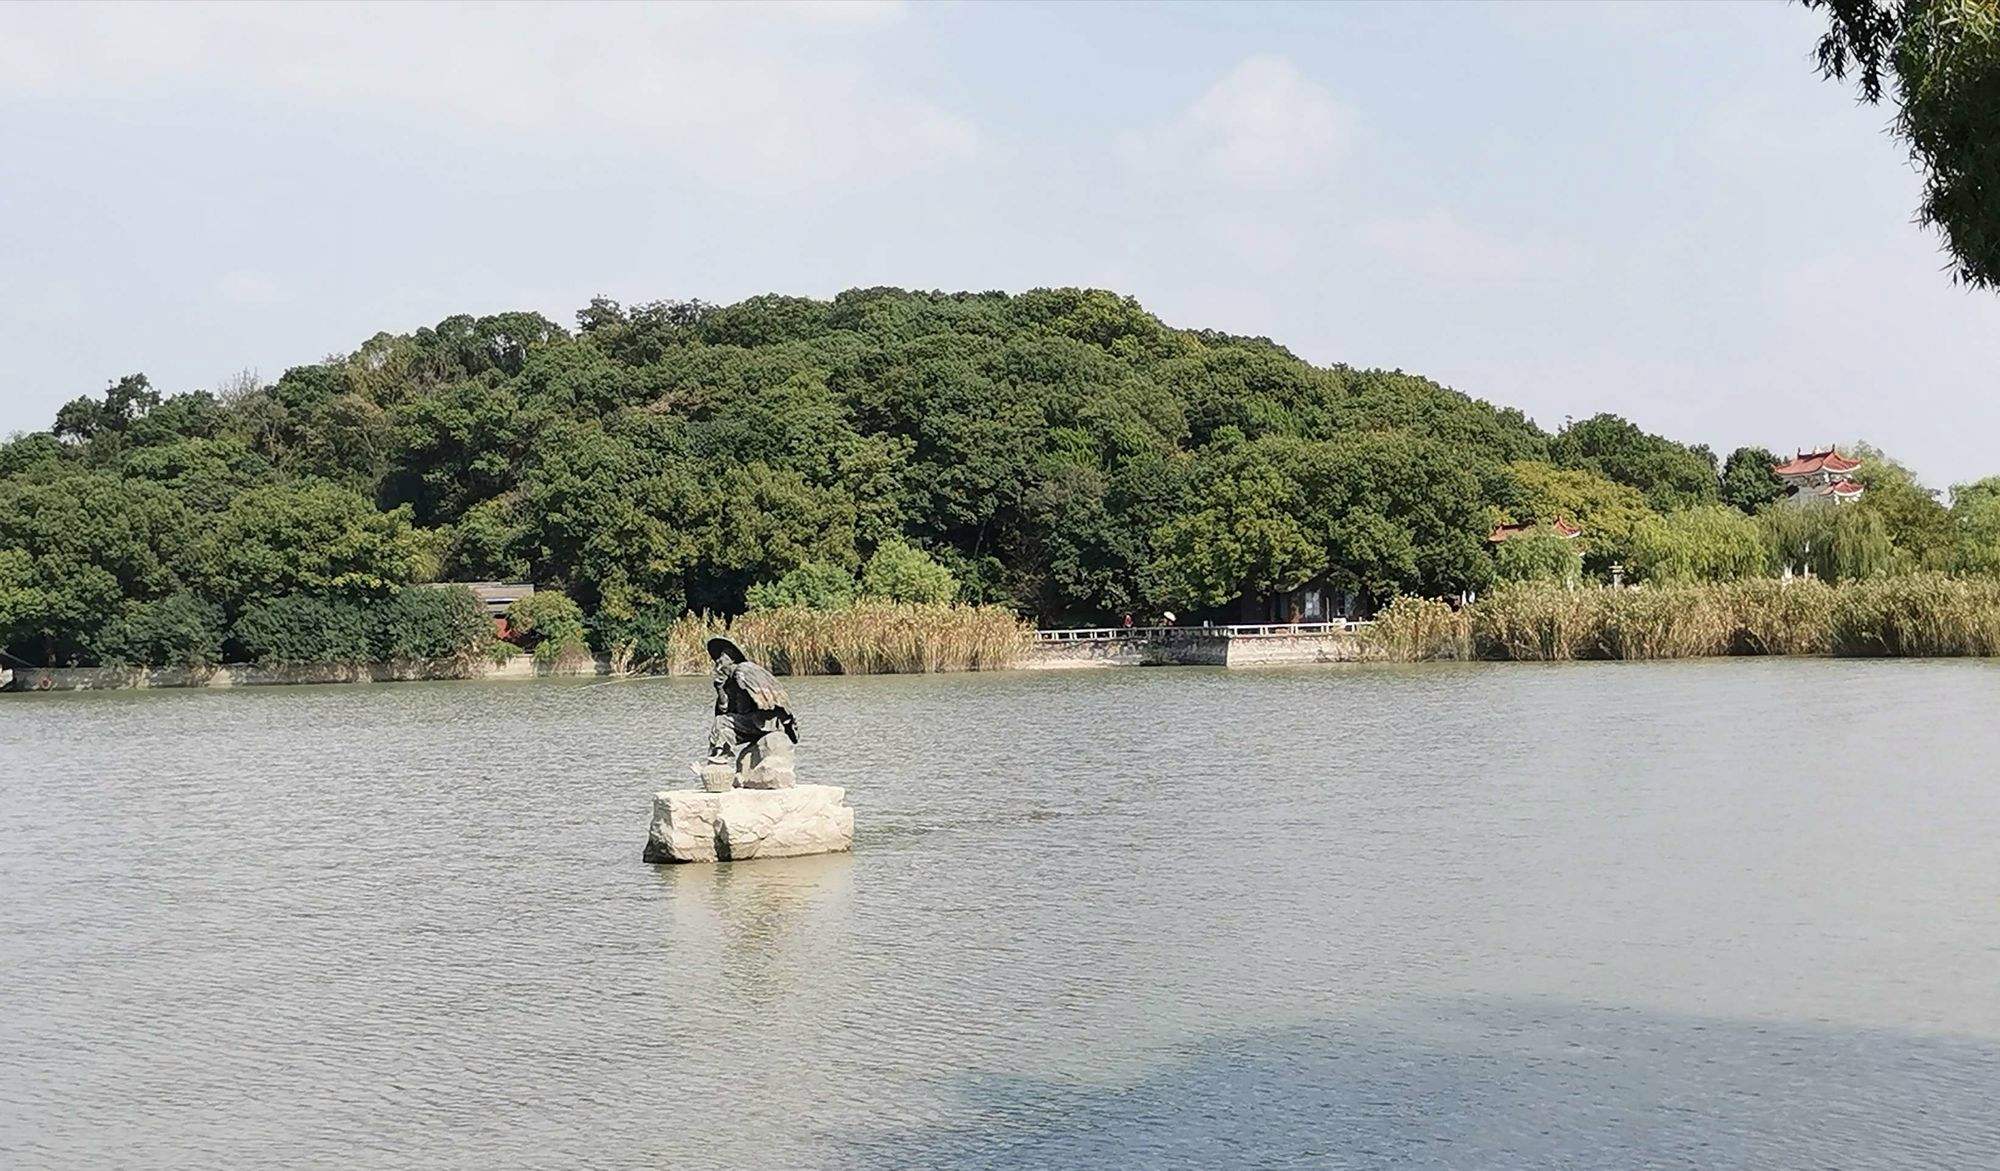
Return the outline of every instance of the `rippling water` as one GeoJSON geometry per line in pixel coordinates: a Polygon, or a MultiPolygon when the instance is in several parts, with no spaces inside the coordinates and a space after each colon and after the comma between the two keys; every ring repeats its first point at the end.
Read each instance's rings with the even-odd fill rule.
{"type": "Polygon", "coordinates": [[[0,697],[0,1160],[8,1165],[1310,1166],[1996,1166],[2000,1154],[2000,663],[1739,660],[1678,664],[1478,665],[1250,672],[1178,670],[788,681],[805,719],[801,772],[849,787],[859,824],[853,856],[663,869],[639,862],[650,794],[699,751],[708,692],[702,681],[463,683],[0,697]]]}

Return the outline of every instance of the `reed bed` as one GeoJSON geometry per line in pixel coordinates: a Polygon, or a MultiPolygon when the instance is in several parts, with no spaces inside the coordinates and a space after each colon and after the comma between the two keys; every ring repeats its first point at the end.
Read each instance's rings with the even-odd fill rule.
{"type": "Polygon", "coordinates": [[[1405,595],[1398,597],[1376,614],[1373,623],[1360,632],[1364,648],[1370,656],[1400,661],[1461,660],[1474,657],[1469,614],[1443,601],[1405,595]]]}
{"type": "Polygon", "coordinates": [[[1986,580],[1966,580],[1930,573],[1860,582],[1840,589],[1832,612],[1831,639],[1835,654],[1858,656],[1988,656],[2000,654],[2000,584],[1986,580]]]}
{"type": "Polygon", "coordinates": [[[1660,659],[1729,655],[2000,656],[2000,582],[1927,573],[1830,585],[1820,581],[1759,579],[1713,584],[1651,584],[1632,589],[1570,588],[1548,582],[1504,585],[1457,612],[1443,603],[1399,598],[1383,611],[1367,637],[1373,653],[1395,660],[1475,658],[1537,661],[1592,659],[1660,659]]]}
{"type": "Polygon", "coordinates": [[[1814,655],[1831,653],[1836,589],[1817,579],[1774,580],[1757,578],[1718,588],[1731,606],[1734,629],[1730,653],[1749,655],[1814,655]]]}
{"type": "Polygon", "coordinates": [[[1599,657],[1605,606],[1603,590],[1572,588],[1550,583],[1523,583],[1501,587],[1469,608],[1473,646],[1478,657],[1528,661],[1556,661],[1599,657]]]}
{"type": "Polygon", "coordinates": [[[779,675],[914,673],[1002,669],[1016,665],[1032,643],[1033,627],[1011,611],[997,606],[925,605],[864,602],[839,610],[788,608],[749,612],[730,621],[708,614],[686,614],[669,626],[661,654],[629,664],[638,669],[677,674],[707,674],[706,639],[717,634],[729,634],[750,655],[779,675]]]}

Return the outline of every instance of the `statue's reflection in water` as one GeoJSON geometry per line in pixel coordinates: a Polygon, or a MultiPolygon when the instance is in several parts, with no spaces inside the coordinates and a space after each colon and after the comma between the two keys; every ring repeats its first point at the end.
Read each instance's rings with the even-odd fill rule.
{"type": "Polygon", "coordinates": [[[678,968],[697,960],[696,969],[718,973],[717,993],[768,1004],[779,1004],[809,984],[823,984],[827,973],[841,970],[850,942],[853,855],[843,853],[802,857],[656,867],[667,908],[665,945],[673,950],[678,968]]]}

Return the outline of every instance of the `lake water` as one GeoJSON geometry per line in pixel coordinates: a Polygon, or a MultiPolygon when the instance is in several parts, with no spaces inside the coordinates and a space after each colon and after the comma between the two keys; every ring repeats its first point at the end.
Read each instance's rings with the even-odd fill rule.
{"type": "Polygon", "coordinates": [[[859,823],[853,855],[678,868],[639,862],[652,790],[681,779],[702,745],[705,681],[456,683],[0,697],[0,1165],[667,1166],[1977,1167],[2000,1159],[2000,663],[1724,660],[1692,663],[1146,670],[793,680],[804,778],[848,785],[859,823]]]}

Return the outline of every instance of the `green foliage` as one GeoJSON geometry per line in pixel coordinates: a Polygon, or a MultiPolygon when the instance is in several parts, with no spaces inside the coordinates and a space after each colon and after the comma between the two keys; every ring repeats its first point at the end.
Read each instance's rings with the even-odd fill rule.
{"type": "Polygon", "coordinates": [[[1942,568],[1948,565],[1956,539],[1951,514],[1933,491],[1922,486],[1909,469],[1867,443],[1858,443],[1850,450],[1853,457],[1864,461],[1852,478],[1866,489],[1856,507],[1879,517],[1907,567],[1918,568],[1942,568]]]}
{"type": "Polygon", "coordinates": [[[1893,72],[1897,113],[1892,128],[1926,178],[1918,219],[1942,231],[1958,280],[1984,289],[2000,286],[2000,213],[1991,194],[2000,187],[2000,15],[1991,0],[1805,0],[1806,6],[1826,9],[1831,20],[1818,52],[1822,73],[1835,79],[1856,72],[1864,99],[1873,103],[1882,97],[1885,66],[1893,72]]]}
{"type": "Polygon", "coordinates": [[[1154,584],[1151,595],[1177,605],[1218,606],[1247,593],[1264,594],[1296,588],[1326,569],[1327,549],[1311,539],[1302,520],[1302,487],[1283,465],[1282,452],[1263,445],[1243,445],[1204,464],[1192,491],[1199,510],[1169,519],[1154,536],[1155,559],[1149,568],[1154,584]]]}
{"type": "Polygon", "coordinates": [[[589,654],[587,621],[581,607],[563,591],[552,589],[539,589],[534,593],[517,600],[508,607],[506,615],[509,626],[532,647],[536,659],[543,663],[581,665],[589,654]]]}
{"type": "Polygon", "coordinates": [[[859,582],[861,596],[897,603],[936,606],[951,603],[957,595],[957,584],[950,571],[925,552],[901,540],[891,540],[878,547],[865,564],[859,582]]]}
{"type": "Polygon", "coordinates": [[[381,513],[359,494],[327,482],[253,488],[235,497],[196,546],[190,574],[207,595],[234,607],[258,599],[296,593],[382,595],[417,578],[425,562],[426,540],[414,529],[407,507],[381,513]]]}
{"type": "Polygon", "coordinates": [[[1762,447],[1740,447],[1730,454],[1724,464],[1720,484],[1720,501],[1747,513],[1753,513],[1766,504],[1776,501],[1783,495],[1784,484],[1771,471],[1780,462],[1772,452],[1762,447]]]}
{"type": "Polygon", "coordinates": [[[839,565],[815,560],[791,570],[776,581],[753,585],[746,594],[747,608],[754,611],[788,608],[802,608],[816,610],[837,610],[852,604],[858,595],[859,588],[853,573],[839,565]]]}
{"type": "Polygon", "coordinates": [[[558,644],[581,643],[586,640],[587,626],[582,609],[565,592],[544,588],[514,601],[506,611],[506,620],[514,632],[525,637],[532,643],[554,642],[558,644]]]}
{"type": "Polygon", "coordinates": [[[1690,447],[1641,431],[1637,426],[1616,415],[1601,414],[1567,426],[1550,444],[1551,459],[1560,467],[1586,469],[1642,492],[1653,509],[1666,512],[1715,501],[1719,495],[1714,454],[1702,446],[1690,447]]]}
{"type": "MultiPolygon", "coordinates": [[[[1494,555],[1485,539],[1496,519],[1568,520],[1584,528],[1573,547],[1593,573],[1634,557],[1656,576],[1719,576],[1740,571],[1703,526],[1654,513],[1719,500],[1713,457],[1603,415],[1549,437],[1525,417],[1406,372],[1311,366],[1267,339],[1170,328],[1125,296],[1086,288],[952,294],[853,289],[829,301],[761,296],[730,307],[671,300],[626,307],[599,297],[578,314],[575,335],[532,313],[456,316],[407,334],[383,334],[266,384],[248,374],[215,391],[162,396],[136,374],[65,407],[52,430],[0,444],[0,650],[34,664],[178,654],[170,634],[137,636],[134,621],[186,632],[184,596],[228,622],[225,649],[296,661],[354,661],[347,611],[360,606],[371,654],[457,645],[443,602],[402,592],[431,579],[530,579],[558,586],[579,607],[589,639],[618,662],[677,661],[692,634],[687,613],[841,614],[848,595],[1001,605],[1044,622],[1097,623],[1164,608],[1223,621],[1303,584],[1380,601],[1484,589],[1497,571],[1548,577],[1556,564],[1519,568],[1537,542],[1494,555]]],[[[1952,514],[1886,461],[1862,504],[1895,544],[1898,563],[1982,569],[1989,527],[1973,503],[1952,514]]],[[[1730,503],[1755,497],[1755,456],[1737,453],[1730,503]]]]}
{"type": "Polygon", "coordinates": [[[1658,582],[1732,581],[1764,572],[1767,559],[1766,543],[1756,523],[1736,510],[1720,505],[1704,505],[1645,520],[1635,531],[1627,564],[1636,578],[1658,582]]]}
{"type": "Polygon", "coordinates": [[[1953,488],[1950,512],[1955,534],[1952,568],[1958,572],[1993,576],[2000,575],[2000,475],[1953,488]]]}
{"type": "Polygon", "coordinates": [[[237,619],[231,631],[231,642],[253,661],[265,665],[363,664],[376,660],[374,625],[364,603],[356,599],[288,595],[254,601],[237,619]]]}
{"type": "Polygon", "coordinates": [[[1536,520],[1549,525],[1560,519],[1581,528],[1576,547],[1592,571],[1600,573],[1629,555],[1633,534],[1642,522],[1655,515],[1640,490],[1615,482],[1591,470],[1557,467],[1542,461],[1517,461],[1508,465],[1507,512],[1514,521],[1536,520]]]}
{"type": "Polygon", "coordinates": [[[384,597],[320,596],[293,594],[257,600],[245,608],[230,631],[230,642],[250,659],[264,665],[360,665],[375,662],[423,662],[469,658],[483,654],[493,639],[493,625],[481,602],[468,588],[413,586],[384,597]]]}
{"type": "Polygon", "coordinates": [[[1907,560],[1894,544],[1879,513],[1855,506],[1830,502],[1781,503],[1761,510],[1756,519],[1766,544],[1768,571],[1778,575],[1788,571],[1830,582],[1851,581],[1895,572],[1907,560]]]}
{"type": "Polygon", "coordinates": [[[1574,539],[1566,538],[1547,527],[1538,527],[1512,536],[1495,547],[1495,577],[1502,582],[1547,581],[1574,586],[1581,581],[1582,561],[1574,539]]]}
{"type": "Polygon", "coordinates": [[[376,660],[396,662],[432,661],[466,657],[481,653],[494,637],[493,623],[480,599],[468,588],[461,585],[444,586],[416,586],[403,589],[387,598],[366,603],[374,626],[373,635],[376,660]]]}
{"type": "Polygon", "coordinates": [[[131,603],[96,635],[94,651],[99,662],[112,665],[201,668],[221,663],[225,625],[222,608],[185,590],[149,601],[131,603]]]}

